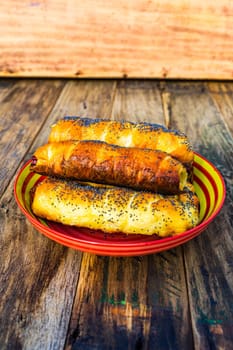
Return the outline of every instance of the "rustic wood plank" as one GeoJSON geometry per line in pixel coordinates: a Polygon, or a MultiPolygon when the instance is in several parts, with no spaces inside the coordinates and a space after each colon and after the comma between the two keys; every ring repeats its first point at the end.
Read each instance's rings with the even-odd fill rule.
{"type": "Polygon", "coordinates": [[[30,153],[29,151],[26,157],[30,158],[37,147],[47,142],[51,126],[53,124],[58,120],[63,118],[66,116],[77,116],[95,118],[111,118],[111,113],[116,87],[116,81],[112,80],[70,80],[64,88],[52,111],[51,111],[49,119],[45,122],[30,153]]]}
{"type": "Polygon", "coordinates": [[[223,119],[210,96],[205,84],[199,83],[176,83],[167,85],[171,100],[172,124],[185,131],[189,136],[195,149],[215,164],[223,174],[227,189],[227,197],[225,205],[221,213],[209,227],[209,228],[198,237],[184,246],[185,261],[191,312],[195,349],[227,349],[232,347],[233,339],[233,328],[232,324],[233,314],[232,304],[233,300],[233,275],[232,270],[233,228],[233,208],[232,175],[233,171],[232,160],[233,138],[224,124],[223,119]]]}
{"type": "Polygon", "coordinates": [[[1,201],[0,210],[0,296],[1,300],[0,307],[0,349],[33,349],[37,350],[44,349],[62,349],[64,345],[73,297],[75,292],[81,258],[80,253],[57,244],[39,234],[23,216],[17,206],[13,196],[13,183],[11,182],[1,201]]]}
{"type": "Polygon", "coordinates": [[[164,253],[136,258],[116,258],[100,257],[89,254],[84,254],[78,287],[70,325],[70,329],[67,341],[66,349],[74,349],[79,348],[84,350],[92,348],[97,349],[158,349],[163,344],[164,349],[192,349],[192,335],[188,318],[188,307],[186,291],[184,270],[182,268],[183,259],[179,248],[164,253]]]}
{"type": "Polygon", "coordinates": [[[19,80],[8,89],[5,92],[1,102],[0,136],[0,157],[1,161],[0,176],[0,197],[10,180],[14,174],[20,162],[23,158],[30,147],[33,140],[39,131],[43,122],[47,117],[53,106],[65,83],[60,81],[52,80],[19,80]]]}
{"type": "MultiPolygon", "coordinates": [[[[69,269],[73,271],[79,267],[80,255],[74,260],[74,252],[69,255],[67,249],[47,240],[36,232],[19,211],[13,196],[13,182],[12,177],[44,121],[48,115],[65,82],[39,80],[35,81],[30,80],[12,81],[4,81],[3,86],[7,87],[1,100],[1,157],[2,161],[1,174],[1,193],[5,193],[1,199],[0,212],[0,286],[1,303],[0,308],[0,349],[39,349],[47,347],[47,338],[42,333],[42,327],[43,323],[47,324],[54,336],[55,333],[52,314],[56,314],[56,304],[51,302],[53,298],[60,303],[66,295],[62,290],[62,285],[56,284],[56,277],[63,281],[67,280],[71,285],[76,277],[66,275],[65,271],[69,269]]],[[[53,339],[55,349],[60,342],[64,343],[66,318],[59,319],[61,336],[53,339]]],[[[68,306],[73,302],[66,297],[64,304],[68,306]]]]}
{"type": "MultiPolygon", "coordinates": [[[[38,234],[27,221],[17,207],[13,197],[12,190],[8,189],[1,200],[0,213],[0,295],[1,299],[0,312],[0,349],[47,349],[63,349],[69,320],[69,311],[72,306],[72,301],[76,286],[81,257],[80,253],[59,245],[38,234]]],[[[9,187],[13,188],[13,182],[9,187]]]]}
{"type": "MultiPolygon", "coordinates": [[[[0,309],[0,349],[63,349],[66,337],[77,281],[79,277],[79,271],[82,253],[62,246],[50,240],[37,232],[25,218],[17,207],[13,197],[13,185],[12,180],[1,199],[0,212],[0,296],[1,300],[0,309]]],[[[111,91],[114,87],[114,83],[86,82],[77,81],[68,83],[65,87],[55,106],[50,103],[49,116],[45,123],[46,129],[39,124],[36,130],[35,125],[38,119],[41,124],[40,114],[46,114],[40,106],[34,103],[24,105],[30,96],[45,106],[51,101],[51,93],[48,88],[50,83],[44,80],[45,92],[40,94],[40,99],[36,93],[38,89],[44,91],[37,82],[32,80],[28,85],[21,81],[18,88],[11,96],[17,95],[17,101],[23,98],[24,114],[22,118],[26,123],[25,117],[32,128],[26,127],[33,135],[32,124],[34,125],[34,138],[39,131],[41,132],[32,145],[32,138],[28,145],[26,158],[30,157],[35,147],[46,140],[47,125],[51,125],[56,117],[61,117],[61,113],[80,115],[84,113],[88,113],[93,116],[107,112],[109,102],[111,106],[111,91]],[[25,98],[22,91],[25,90],[25,98]]],[[[10,115],[16,106],[9,101],[14,101],[13,97],[8,97],[9,105],[5,109],[10,115]]],[[[22,146],[25,139],[20,139],[22,146]]],[[[8,159],[12,159],[10,152],[8,159]]],[[[56,91],[52,92],[56,95],[56,91]]]]}
{"type": "Polygon", "coordinates": [[[63,77],[119,77],[192,78],[233,79],[233,49],[232,45],[233,31],[232,25],[233,4],[228,0],[224,0],[220,2],[208,0],[204,2],[199,0],[184,1],[138,0],[121,1],[87,0],[83,3],[72,0],[68,2],[64,0],[54,1],[26,1],[12,0],[10,5],[6,2],[1,2],[0,7],[1,33],[0,42],[1,51],[0,62],[0,75],[5,76],[15,76],[46,77],[50,76],[63,77]]]}
{"type": "MultiPolygon", "coordinates": [[[[65,349],[122,349],[152,349],[161,348],[161,344],[167,349],[192,349],[192,337],[189,318],[182,250],[178,248],[161,254],[132,258],[123,258],[101,257],[85,253],[83,257],[79,280],[65,349]]],[[[118,119],[123,118],[133,120],[164,123],[162,104],[157,82],[149,81],[121,81],[117,87],[112,113],[112,117],[118,119]]]]}
{"type": "Polygon", "coordinates": [[[16,82],[16,80],[14,79],[7,79],[9,80],[4,79],[0,79],[0,103],[9,92],[9,91],[16,82]]]}
{"type": "Polygon", "coordinates": [[[157,82],[152,80],[122,80],[117,84],[116,94],[112,108],[112,112],[111,114],[113,119],[121,119],[134,121],[141,122],[151,122],[155,123],[164,124],[165,123],[160,93],[157,82]]]}
{"type": "Polygon", "coordinates": [[[225,83],[219,82],[220,83],[214,82],[209,82],[208,81],[207,86],[209,89],[211,97],[212,97],[215,104],[221,115],[224,118],[225,122],[231,133],[233,136],[233,82],[223,82],[225,83]]]}

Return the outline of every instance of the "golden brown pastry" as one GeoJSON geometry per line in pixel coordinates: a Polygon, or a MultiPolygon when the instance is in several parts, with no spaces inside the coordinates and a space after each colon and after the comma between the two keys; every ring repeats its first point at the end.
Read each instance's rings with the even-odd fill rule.
{"type": "Polygon", "coordinates": [[[112,185],[130,187],[139,190],[147,190],[167,194],[176,194],[183,190],[187,183],[187,172],[184,166],[180,162],[164,152],[130,147],[123,147],[112,145],[99,141],[66,141],[49,143],[38,148],[34,155],[31,170],[43,174],[76,179],[82,181],[87,181],[112,185]]]}
{"type": "Polygon", "coordinates": [[[126,147],[132,147],[145,148],[163,151],[172,155],[190,168],[190,165],[193,161],[194,155],[187,138],[184,134],[178,131],[168,129],[158,124],[140,123],[134,123],[125,121],[121,121],[102,119],[95,119],[75,117],[68,117],[59,121],[54,125],[52,126],[49,138],[49,142],[55,142],[69,140],[97,140],[104,141],[108,143],[126,147]]]}
{"type": "Polygon", "coordinates": [[[198,224],[198,197],[192,192],[187,191],[179,195],[169,196],[165,196],[148,192],[133,191],[129,189],[112,186],[90,185],[82,185],[74,181],[67,181],[63,179],[56,179],[48,177],[37,186],[33,194],[32,203],[32,210],[37,216],[65,224],[81,227],[85,227],[110,233],[122,232],[126,234],[141,234],[150,235],[155,234],[162,237],[178,234],[192,228],[198,224]]]}

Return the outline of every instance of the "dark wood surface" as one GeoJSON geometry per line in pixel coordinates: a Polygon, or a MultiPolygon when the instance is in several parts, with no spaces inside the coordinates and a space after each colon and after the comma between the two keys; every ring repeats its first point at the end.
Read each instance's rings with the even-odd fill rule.
{"type": "Polygon", "coordinates": [[[148,349],[194,350],[233,349],[233,147],[233,82],[197,82],[138,80],[88,80],[10,79],[0,81],[0,197],[0,349],[66,349],[104,349],[148,349]],[[98,256],[73,250],[53,242],[35,230],[18,208],[13,195],[13,185],[16,174],[20,168],[31,156],[37,147],[47,140],[50,125],[65,115],[73,115],[145,121],[161,123],[181,130],[187,134],[195,151],[199,152],[213,162],[223,175],[226,183],[227,197],[222,211],[206,231],[191,241],[174,249],[157,254],[127,258],[98,256]]]}

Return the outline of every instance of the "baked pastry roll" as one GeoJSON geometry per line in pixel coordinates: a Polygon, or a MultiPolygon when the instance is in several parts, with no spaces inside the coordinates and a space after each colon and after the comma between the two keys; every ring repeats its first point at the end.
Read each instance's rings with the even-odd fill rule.
{"type": "Polygon", "coordinates": [[[34,155],[31,167],[31,170],[43,174],[76,179],[82,181],[87,181],[112,185],[130,187],[139,190],[145,190],[167,194],[176,194],[183,190],[187,183],[187,172],[184,166],[180,162],[164,152],[130,147],[123,147],[112,145],[99,141],[65,141],[63,142],[55,142],[44,145],[37,149],[34,155]]]}
{"type": "Polygon", "coordinates": [[[69,225],[88,228],[97,230],[101,230],[107,233],[114,233],[121,232],[127,234],[138,234],[151,235],[155,234],[161,237],[176,235],[194,227],[198,224],[198,199],[194,192],[188,190],[182,194],[171,196],[166,196],[149,192],[134,191],[129,189],[112,186],[94,185],[83,185],[74,181],[68,181],[67,180],[48,177],[37,185],[32,196],[32,210],[37,216],[64,224],[69,225]]]}
{"type": "Polygon", "coordinates": [[[194,155],[187,138],[183,133],[175,130],[170,130],[158,124],[140,123],[134,123],[125,121],[121,121],[102,119],[95,119],[75,117],[67,117],[59,121],[54,125],[52,126],[49,138],[49,142],[56,142],[70,140],[97,140],[104,141],[110,144],[127,147],[147,148],[150,149],[163,151],[178,159],[179,160],[190,168],[190,164],[193,162],[194,155]]]}

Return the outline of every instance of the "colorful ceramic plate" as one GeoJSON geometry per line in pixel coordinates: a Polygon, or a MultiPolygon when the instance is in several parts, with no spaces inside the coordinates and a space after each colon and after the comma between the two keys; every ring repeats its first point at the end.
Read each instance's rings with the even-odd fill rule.
{"type": "Polygon", "coordinates": [[[41,219],[35,216],[31,210],[30,201],[30,190],[40,181],[45,177],[30,171],[30,160],[25,164],[19,172],[16,178],[14,186],[14,192],[16,201],[21,210],[36,229],[43,234],[53,240],[66,246],[83,251],[101,255],[114,256],[132,256],[149,254],[167,250],[182,244],[190,240],[201,233],[210,223],[216,216],[222,208],[225,198],[226,192],[224,182],[222,177],[218,170],[206,159],[199,154],[195,154],[194,165],[194,183],[195,189],[200,201],[200,221],[199,225],[192,229],[178,235],[161,239],[156,236],[133,235],[115,234],[106,234],[100,231],[95,231],[83,228],[71,227],[41,219]]]}

